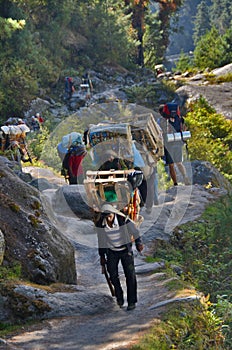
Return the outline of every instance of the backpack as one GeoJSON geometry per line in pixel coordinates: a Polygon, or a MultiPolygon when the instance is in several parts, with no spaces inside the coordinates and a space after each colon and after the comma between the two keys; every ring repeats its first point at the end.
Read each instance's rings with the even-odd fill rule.
{"type": "MultiPolygon", "coordinates": [[[[163,106],[163,117],[167,120],[164,122],[167,122],[166,126],[170,124],[172,125],[173,130],[168,132],[167,134],[168,140],[168,142],[175,141],[183,141],[183,142],[192,137],[190,131],[183,131],[184,119],[181,115],[180,112],[180,108],[178,104],[173,102],[170,103],[168,103],[163,106]],[[174,118],[176,120],[170,120],[170,118],[174,118]]],[[[163,127],[162,128],[164,131],[163,127]]]]}
{"type": "Polygon", "coordinates": [[[168,119],[172,117],[175,117],[177,115],[179,117],[181,117],[180,110],[180,108],[178,104],[176,103],[171,103],[173,102],[169,103],[168,103],[164,105],[163,110],[163,116],[168,119]]]}

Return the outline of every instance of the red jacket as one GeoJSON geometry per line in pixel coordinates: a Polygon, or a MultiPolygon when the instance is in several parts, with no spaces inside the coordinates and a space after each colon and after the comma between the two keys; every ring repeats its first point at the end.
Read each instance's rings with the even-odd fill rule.
{"type": "Polygon", "coordinates": [[[69,158],[68,162],[70,174],[71,176],[76,177],[83,174],[84,173],[82,165],[82,161],[85,156],[86,155],[71,155],[69,158]]]}

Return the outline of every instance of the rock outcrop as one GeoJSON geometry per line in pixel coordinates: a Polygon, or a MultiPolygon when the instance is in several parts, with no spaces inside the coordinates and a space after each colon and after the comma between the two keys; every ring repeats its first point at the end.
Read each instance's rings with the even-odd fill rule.
{"type": "Polygon", "coordinates": [[[192,174],[192,183],[194,184],[205,185],[209,185],[209,186],[223,189],[231,193],[232,187],[230,182],[209,162],[196,160],[191,162],[192,174]]]}
{"type": "Polygon", "coordinates": [[[232,114],[231,110],[232,104],[231,94],[232,88],[232,84],[231,82],[214,85],[204,85],[206,84],[199,85],[199,81],[198,84],[192,84],[185,85],[177,89],[176,93],[184,100],[193,101],[198,100],[201,96],[205,98],[212,107],[215,108],[216,112],[223,115],[228,119],[232,119],[232,114]]]}
{"type": "Polygon", "coordinates": [[[70,284],[76,284],[76,273],[73,247],[63,234],[57,230],[50,221],[42,204],[39,191],[21,180],[7,165],[5,158],[1,157],[0,162],[0,223],[1,231],[4,237],[4,242],[1,246],[5,246],[5,250],[3,260],[3,265],[10,266],[18,262],[21,266],[23,277],[33,282],[40,284],[48,284],[56,282],[60,282],[70,284]]]}
{"type": "MultiPolygon", "coordinates": [[[[220,84],[212,84],[207,81],[207,75],[203,74],[198,74],[186,80],[186,84],[177,89],[176,92],[183,104],[187,101],[194,101],[198,99],[202,96],[206,99],[211,106],[215,109],[217,113],[224,115],[228,119],[232,120],[232,99],[231,95],[232,87],[232,82],[224,82],[220,84]]],[[[222,67],[215,69],[210,73],[218,77],[226,75],[232,73],[232,63],[222,67]]]]}

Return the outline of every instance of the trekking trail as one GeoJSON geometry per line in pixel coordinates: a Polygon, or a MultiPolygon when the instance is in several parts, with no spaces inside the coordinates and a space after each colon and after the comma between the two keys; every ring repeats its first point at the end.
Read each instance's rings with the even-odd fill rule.
{"type": "MultiPolygon", "coordinates": [[[[214,196],[198,185],[192,186],[179,186],[171,189],[166,193],[160,193],[160,204],[153,207],[152,213],[148,216],[142,208],[141,213],[144,217],[144,221],[141,226],[145,248],[142,255],[135,250],[135,262],[138,286],[138,301],[136,309],[130,311],[126,311],[127,303],[120,309],[111,295],[105,277],[101,272],[93,224],[90,220],[83,220],[73,215],[68,210],[62,213],[51,205],[56,192],[55,188],[43,191],[43,193],[49,202],[64,235],[71,241],[75,248],[77,273],[77,286],[73,286],[73,292],[54,293],[52,297],[56,306],[56,316],[31,326],[25,326],[19,334],[12,336],[0,347],[4,349],[31,350],[96,350],[127,349],[139,339],[156,321],[164,310],[166,305],[175,301],[193,299],[199,297],[193,290],[187,291],[181,296],[175,296],[175,292],[168,290],[166,284],[169,279],[162,269],[164,262],[146,263],[146,256],[151,254],[152,247],[154,240],[158,238],[167,239],[175,226],[185,222],[192,221],[202,213],[205,206],[214,196]]],[[[125,282],[122,270],[120,270],[121,279],[125,295],[126,296],[125,282]]],[[[54,183],[54,178],[47,176],[49,180],[54,183]]],[[[57,178],[57,183],[61,184],[61,179],[57,178]]]]}

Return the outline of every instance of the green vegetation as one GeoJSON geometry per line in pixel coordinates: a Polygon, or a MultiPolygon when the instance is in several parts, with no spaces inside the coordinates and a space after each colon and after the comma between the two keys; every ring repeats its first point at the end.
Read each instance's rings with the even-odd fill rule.
{"type": "Polygon", "coordinates": [[[80,77],[86,69],[99,69],[106,65],[120,65],[126,68],[144,67],[144,57],[148,66],[152,67],[160,61],[164,55],[167,44],[169,25],[171,16],[176,12],[182,1],[176,0],[166,4],[165,8],[157,6],[155,13],[149,5],[150,1],[131,1],[109,0],[105,1],[97,0],[75,0],[71,1],[61,0],[31,0],[27,1],[3,0],[0,5],[0,63],[1,67],[0,78],[0,98],[1,122],[12,116],[20,116],[28,107],[30,101],[37,97],[58,95],[62,88],[65,76],[71,75],[80,77]]]}
{"type": "MultiPolygon", "coordinates": [[[[208,207],[200,219],[193,223],[189,223],[176,229],[169,242],[157,241],[155,245],[154,256],[154,260],[164,260],[168,268],[171,264],[180,265],[183,272],[179,279],[179,284],[180,288],[190,283],[207,296],[200,299],[202,300],[190,304],[174,305],[170,308],[169,312],[165,312],[161,318],[161,321],[157,321],[149,334],[145,336],[139,344],[131,348],[134,350],[187,349],[200,350],[217,349],[229,350],[231,345],[232,337],[232,277],[231,273],[232,267],[231,259],[232,255],[232,238],[230,233],[232,224],[232,197],[225,197],[216,203],[208,207]]],[[[177,282],[172,280],[169,287],[178,286],[177,282]]],[[[149,261],[152,261],[150,256],[149,261]]]]}
{"type": "MultiPolygon", "coordinates": [[[[188,71],[195,72],[198,70],[212,69],[223,66],[232,62],[232,56],[230,48],[232,43],[232,30],[228,29],[223,35],[214,26],[198,39],[195,49],[193,53],[193,58],[186,54],[182,51],[179,59],[175,66],[174,71],[179,71],[183,72],[188,71]]],[[[217,81],[214,82],[217,83],[217,81]]]]}
{"type": "Polygon", "coordinates": [[[177,88],[177,85],[171,81],[167,81],[163,80],[163,81],[155,85],[149,85],[149,84],[141,86],[135,86],[123,88],[122,90],[126,93],[127,97],[129,103],[133,103],[157,110],[160,103],[159,101],[162,95],[163,95],[167,96],[167,100],[172,100],[175,96],[175,92],[177,88]]]}
{"type": "Polygon", "coordinates": [[[186,122],[191,133],[192,137],[188,142],[190,156],[191,160],[197,159],[211,162],[217,169],[229,179],[232,180],[232,124],[230,120],[226,120],[222,115],[216,113],[214,109],[202,98],[201,98],[190,106],[190,110],[186,117],[186,122]]]}
{"type": "Polygon", "coordinates": [[[225,82],[232,82],[232,73],[229,73],[224,75],[218,76],[218,77],[212,74],[205,74],[206,77],[208,82],[212,84],[219,84],[225,82]]]}
{"type": "Polygon", "coordinates": [[[186,350],[192,349],[193,350],[211,350],[215,349],[220,350],[230,349],[226,345],[222,331],[223,324],[222,320],[219,316],[215,315],[212,308],[208,306],[207,298],[202,298],[201,302],[197,302],[187,305],[182,305],[177,308],[174,306],[169,308],[169,310],[162,316],[160,321],[155,321],[152,332],[144,336],[141,342],[137,345],[131,347],[132,350],[167,350],[171,349],[186,350]]]}
{"type": "Polygon", "coordinates": [[[21,265],[18,263],[16,263],[11,267],[0,266],[0,282],[3,281],[9,280],[18,279],[21,277],[21,265]]]}
{"type": "Polygon", "coordinates": [[[184,72],[188,71],[192,71],[194,70],[193,65],[192,59],[186,54],[182,50],[180,54],[180,56],[178,62],[176,64],[175,68],[173,68],[174,73],[176,71],[184,72]]]}
{"type": "Polygon", "coordinates": [[[171,242],[157,242],[154,254],[155,258],[164,260],[170,264],[179,264],[183,267],[185,280],[193,282],[198,289],[211,296],[212,300],[215,301],[218,294],[222,295],[225,294],[229,295],[231,292],[232,277],[230,272],[232,268],[231,256],[232,252],[232,238],[230,235],[230,229],[232,222],[232,197],[225,197],[213,205],[208,207],[203,215],[197,222],[189,223],[176,229],[170,241],[171,242]]]}
{"type": "Polygon", "coordinates": [[[179,25],[179,33],[175,34],[176,27],[173,26],[174,35],[172,32],[172,46],[177,53],[182,51],[186,53],[184,58],[182,54],[180,60],[177,64],[175,70],[187,71],[198,70],[203,70],[207,68],[212,69],[231,63],[232,59],[231,49],[232,39],[231,21],[232,15],[232,4],[230,0],[187,0],[184,4],[180,12],[179,25]],[[190,60],[189,56],[186,52],[193,51],[193,59],[190,60]]]}
{"type": "Polygon", "coordinates": [[[232,30],[230,29],[227,30],[223,36],[214,26],[210,31],[206,32],[206,34],[200,38],[199,42],[198,42],[194,51],[194,65],[200,69],[204,69],[206,68],[213,69],[225,65],[231,62],[232,58],[232,54],[230,49],[232,41],[232,30]]]}

